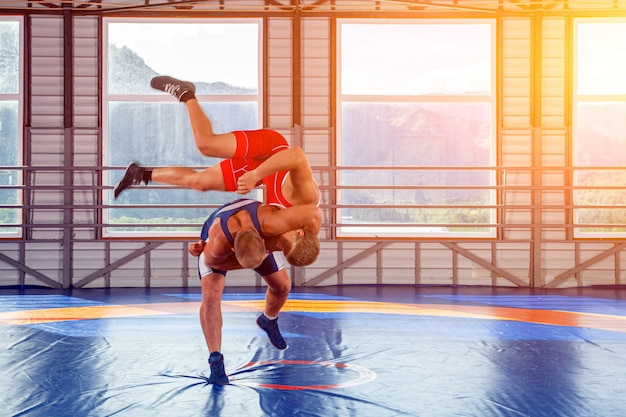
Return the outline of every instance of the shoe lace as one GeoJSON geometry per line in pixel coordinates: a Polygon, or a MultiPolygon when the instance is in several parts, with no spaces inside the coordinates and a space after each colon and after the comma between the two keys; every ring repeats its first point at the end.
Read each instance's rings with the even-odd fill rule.
{"type": "Polygon", "coordinates": [[[169,83],[164,86],[164,90],[168,93],[174,95],[177,93],[180,88],[180,86],[176,84],[169,83]]]}

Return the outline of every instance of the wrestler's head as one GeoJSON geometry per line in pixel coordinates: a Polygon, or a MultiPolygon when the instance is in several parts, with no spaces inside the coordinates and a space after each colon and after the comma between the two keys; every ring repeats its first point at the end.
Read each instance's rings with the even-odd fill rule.
{"type": "Polygon", "coordinates": [[[234,241],[234,247],[235,255],[240,265],[244,268],[253,269],[259,266],[262,262],[266,255],[266,249],[264,240],[255,229],[241,229],[236,235],[234,241]]]}
{"type": "Polygon", "coordinates": [[[283,242],[283,252],[288,262],[294,266],[306,266],[312,264],[318,257],[320,250],[320,241],[316,234],[304,229],[298,229],[298,230],[285,233],[281,237],[286,244],[283,242]]]}

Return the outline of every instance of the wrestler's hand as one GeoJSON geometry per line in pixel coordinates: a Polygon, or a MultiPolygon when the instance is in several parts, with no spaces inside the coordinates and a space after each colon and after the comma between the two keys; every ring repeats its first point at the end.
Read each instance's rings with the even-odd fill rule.
{"type": "Polygon", "coordinates": [[[202,253],[206,244],[206,242],[202,240],[199,240],[199,241],[189,244],[188,249],[188,251],[192,256],[197,257],[202,253]]]}
{"type": "Polygon", "coordinates": [[[255,188],[257,184],[260,180],[257,176],[256,170],[252,170],[245,173],[238,179],[237,186],[237,194],[247,194],[255,188]]]}

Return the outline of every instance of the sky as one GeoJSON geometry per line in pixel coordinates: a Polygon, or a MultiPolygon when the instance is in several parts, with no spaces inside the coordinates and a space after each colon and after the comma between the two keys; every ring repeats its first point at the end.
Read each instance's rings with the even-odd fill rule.
{"type": "Polygon", "coordinates": [[[259,46],[259,23],[234,23],[206,25],[185,20],[185,23],[170,23],[166,24],[147,21],[139,24],[135,21],[131,23],[112,22],[109,27],[108,41],[118,46],[126,46],[137,53],[150,67],[161,74],[196,82],[211,82],[220,81],[243,87],[257,87],[259,70],[257,66],[259,46]]]}
{"type": "MultiPolygon", "coordinates": [[[[341,51],[343,70],[351,76],[343,80],[343,93],[401,93],[420,94],[436,88],[436,93],[464,92],[481,84],[483,94],[490,89],[493,26],[488,23],[468,25],[430,25],[398,24],[394,25],[350,24],[342,26],[343,45],[348,45],[341,51]]],[[[261,22],[247,23],[204,24],[187,20],[183,23],[173,20],[167,24],[149,20],[130,23],[112,20],[108,33],[109,41],[119,46],[127,46],[145,60],[147,64],[159,73],[187,80],[208,82],[221,81],[244,87],[259,87],[250,83],[258,81],[257,55],[259,50],[259,35],[261,22]]]]}
{"type": "Polygon", "coordinates": [[[349,23],[341,26],[341,68],[345,75],[341,80],[343,94],[436,94],[472,92],[489,93],[491,88],[493,53],[493,25],[489,23],[463,24],[417,24],[412,23],[391,25],[366,23],[356,24],[349,23]]]}
{"type": "Polygon", "coordinates": [[[577,91],[578,94],[626,94],[626,25],[625,21],[617,22],[609,22],[605,21],[599,22],[580,23],[577,27],[577,68],[580,80],[577,91]]]}
{"type": "MultiPolygon", "coordinates": [[[[343,94],[389,94],[462,93],[479,87],[481,93],[488,92],[491,87],[493,26],[488,23],[460,25],[397,24],[391,25],[360,24],[343,24],[340,34],[341,71],[350,76],[340,79],[343,94]]],[[[238,86],[258,88],[258,59],[261,21],[205,25],[197,21],[172,21],[166,24],[154,21],[117,22],[113,19],[108,33],[109,41],[119,46],[125,45],[137,53],[157,72],[196,82],[201,81],[208,82],[221,81],[238,86]]],[[[577,70],[584,82],[578,85],[578,93],[626,93],[626,33],[626,22],[577,24],[577,70]]]]}

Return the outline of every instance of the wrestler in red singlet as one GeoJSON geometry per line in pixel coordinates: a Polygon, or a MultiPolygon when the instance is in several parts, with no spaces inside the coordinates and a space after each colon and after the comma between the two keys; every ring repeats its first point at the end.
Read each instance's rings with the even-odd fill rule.
{"type": "MultiPolygon", "coordinates": [[[[261,130],[237,131],[233,132],[237,141],[237,147],[233,158],[227,159],[220,163],[226,188],[226,191],[237,191],[237,179],[246,172],[250,171],[256,168],[268,158],[272,155],[290,147],[284,137],[275,131],[267,129],[259,129],[261,130]]],[[[289,171],[280,171],[265,178],[260,182],[265,185],[266,191],[266,203],[270,205],[278,205],[284,207],[289,207],[293,205],[287,201],[282,192],[282,186],[289,171]]]]}

